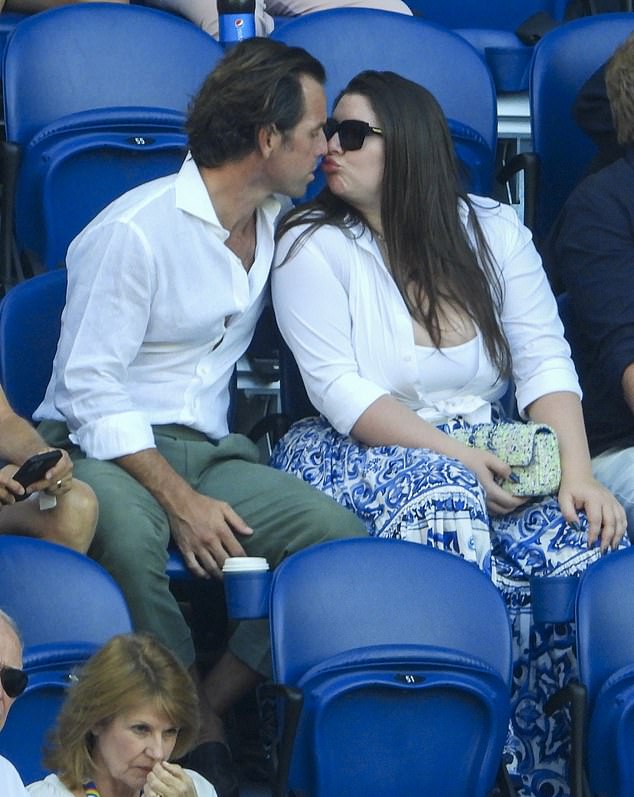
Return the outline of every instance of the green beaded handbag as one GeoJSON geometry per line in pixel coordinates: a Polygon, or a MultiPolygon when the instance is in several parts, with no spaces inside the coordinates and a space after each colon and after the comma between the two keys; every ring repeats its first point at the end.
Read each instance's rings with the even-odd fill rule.
{"type": "Polygon", "coordinates": [[[475,424],[467,429],[457,429],[450,432],[451,436],[468,446],[489,451],[511,466],[513,476],[509,479],[504,480],[499,484],[511,494],[522,497],[552,495],[557,493],[561,478],[560,456],[556,433],[552,428],[544,424],[504,421],[496,423],[475,424]]]}

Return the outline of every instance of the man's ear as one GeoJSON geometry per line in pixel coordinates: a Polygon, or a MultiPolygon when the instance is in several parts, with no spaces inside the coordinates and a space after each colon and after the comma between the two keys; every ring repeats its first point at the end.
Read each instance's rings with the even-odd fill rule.
{"type": "Polygon", "coordinates": [[[261,127],[258,132],[258,143],[260,152],[264,158],[268,158],[275,150],[279,144],[281,135],[274,123],[266,126],[261,127]]]}

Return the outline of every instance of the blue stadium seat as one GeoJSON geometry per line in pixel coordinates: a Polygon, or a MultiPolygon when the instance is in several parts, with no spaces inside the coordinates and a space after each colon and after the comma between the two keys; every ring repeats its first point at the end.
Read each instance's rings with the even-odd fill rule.
{"type": "Polygon", "coordinates": [[[554,711],[569,703],[572,711],[571,797],[588,797],[595,794],[604,797],[625,797],[634,794],[634,763],[631,752],[634,745],[634,595],[631,586],[634,575],[634,547],[609,554],[586,571],[581,578],[576,602],[577,650],[580,683],[571,684],[553,698],[547,708],[554,711]]]}
{"type": "MultiPolygon", "coordinates": [[[[270,617],[274,685],[270,692],[281,697],[284,712],[275,797],[293,793],[316,797],[403,797],[407,795],[442,795],[446,797],[485,797],[493,789],[500,766],[510,713],[511,632],[503,600],[491,581],[473,565],[431,548],[397,540],[361,538],[316,545],[287,558],[274,572],[270,600],[270,617]]],[[[503,778],[507,794],[514,793],[511,784],[503,778]]]]}
{"type": "Polygon", "coordinates": [[[527,90],[530,63],[533,52],[533,47],[523,43],[515,31],[528,19],[538,13],[547,14],[553,25],[563,21],[567,0],[499,0],[484,2],[480,0],[460,0],[451,3],[444,0],[405,0],[410,8],[421,17],[455,30],[472,44],[483,56],[491,69],[498,92],[519,92],[527,90]]]}
{"type": "Polygon", "coordinates": [[[0,607],[16,621],[26,649],[30,650],[42,645],[78,642],[99,645],[117,633],[124,633],[132,630],[129,612],[121,590],[109,574],[98,564],[84,555],[58,544],[28,537],[8,535],[0,535],[0,607]]]}
{"type": "Polygon", "coordinates": [[[127,107],[96,110],[65,116],[41,130],[24,149],[15,203],[15,234],[23,249],[35,255],[46,270],[63,266],[67,249],[74,237],[108,204],[126,191],[140,184],[179,171],[187,151],[184,113],[157,109],[127,107]]]}
{"type": "Polygon", "coordinates": [[[490,29],[515,31],[521,23],[531,16],[541,11],[547,12],[556,20],[562,20],[568,0],[489,0],[485,3],[480,0],[457,0],[450,2],[443,0],[406,0],[409,7],[426,19],[449,28],[490,29]]]}
{"type": "Polygon", "coordinates": [[[50,268],[60,264],[68,241],[85,220],[85,213],[92,213],[132,185],[179,168],[186,142],[183,130],[184,113],[204,79],[224,53],[220,44],[194,25],[174,15],[148,8],[105,3],[89,3],[62,7],[34,15],[20,23],[8,40],[3,66],[5,125],[2,250],[5,261],[5,284],[21,274],[16,253],[32,252],[35,262],[50,268]],[[78,206],[83,218],[72,217],[78,206]]]}
{"type": "MultiPolygon", "coordinates": [[[[571,191],[582,177],[596,149],[594,144],[577,126],[572,116],[573,103],[584,82],[610,57],[614,50],[634,29],[634,15],[630,13],[611,13],[575,20],[547,34],[537,45],[531,67],[529,92],[532,133],[532,166],[525,174],[525,221],[532,229],[538,245],[544,241],[571,191]]],[[[506,166],[507,176],[524,168],[526,157],[525,152],[506,166]]]]}
{"type": "Polygon", "coordinates": [[[43,753],[50,732],[54,726],[68,689],[72,684],[76,673],[99,646],[91,643],[63,644],[53,643],[25,651],[23,667],[29,678],[27,689],[15,702],[0,735],[0,753],[13,763],[25,784],[44,778],[50,771],[43,764],[43,753]]]}
{"type": "Polygon", "coordinates": [[[391,70],[426,87],[436,98],[452,123],[471,129],[484,144],[486,156],[479,166],[480,179],[478,185],[486,194],[490,190],[496,141],[497,113],[495,89],[487,66],[475,50],[458,35],[441,27],[414,17],[372,9],[342,8],[334,10],[312,13],[295,19],[272,33],[271,38],[306,49],[323,63],[327,76],[326,91],[329,109],[350,79],[364,69],[391,70]]]}
{"type": "Polygon", "coordinates": [[[0,736],[0,753],[11,759],[26,783],[43,776],[42,747],[58,713],[74,669],[79,666],[99,647],[116,634],[132,632],[132,625],[127,605],[119,587],[102,567],[87,557],[57,544],[26,537],[2,535],[0,539],[0,607],[16,621],[24,643],[24,668],[29,676],[29,684],[26,691],[15,703],[0,736]]]}

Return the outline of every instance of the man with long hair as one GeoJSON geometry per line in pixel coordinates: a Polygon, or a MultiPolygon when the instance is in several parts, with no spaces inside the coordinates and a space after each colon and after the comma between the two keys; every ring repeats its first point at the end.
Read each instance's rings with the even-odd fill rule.
{"type": "MultiPolygon", "coordinates": [[[[179,173],[142,185],[114,201],[72,243],[67,254],[68,296],[51,382],[37,417],[50,420],[39,427],[49,440],[71,450],[77,474],[95,489],[100,503],[100,516],[91,553],[114,575],[127,597],[136,630],[152,631],[189,666],[195,665],[192,638],[165,576],[168,541],[173,537],[194,576],[218,576],[226,556],[264,556],[273,568],[287,555],[308,545],[337,537],[364,534],[362,524],[349,512],[295,478],[259,464],[259,449],[243,435],[229,434],[227,418],[231,381],[237,360],[245,353],[266,300],[275,222],[287,196],[302,196],[326,147],[323,126],[326,120],[323,66],[303,50],[264,39],[250,39],[231,50],[205,82],[191,107],[187,124],[190,150],[179,173]]],[[[267,623],[250,621],[237,627],[223,656],[201,682],[202,736],[188,763],[213,783],[221,797],[238,794],[223,738],[222,715],[269,670],[267,623]]]]}

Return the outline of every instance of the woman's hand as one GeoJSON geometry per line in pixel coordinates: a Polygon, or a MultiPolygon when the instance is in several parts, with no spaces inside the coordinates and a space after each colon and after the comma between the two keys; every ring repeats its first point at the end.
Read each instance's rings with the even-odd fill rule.
{"type": "Polygon", "coordinates": [[[465,447],[465,452],[459,456],[460,461],[475,474],[483,488],[485,493],[487,508],[490,514],[507,514],[526,503],[529,498],[514,496],[499,486],[498,482],[509,477],[511,473],[511,467],[502,460],[490,452],[475,448],[465,447]]]}
{"type": "Polygon", "coordinates": [[[568,478],[564,475],[561,482],[558,499],[562,514],[569,523],[578,524],[579,520],[577,510],[583,510],[588,520],[588,545],[592,546],[599,538],[601,551],[605,552],[610,548],[614,550],[618,547],[626,531],[627,525],[625,512],[620,504],[610,491],[591,476],[580,478],[568,478]]]}
{"type": "Polygon", "coordinates": [[[143,792],[144,797],[197,797],[196,789],[191,778],[180,765],[171,762],[163,761],[154,765],[152,771],[148,774],[143,792]]]}

